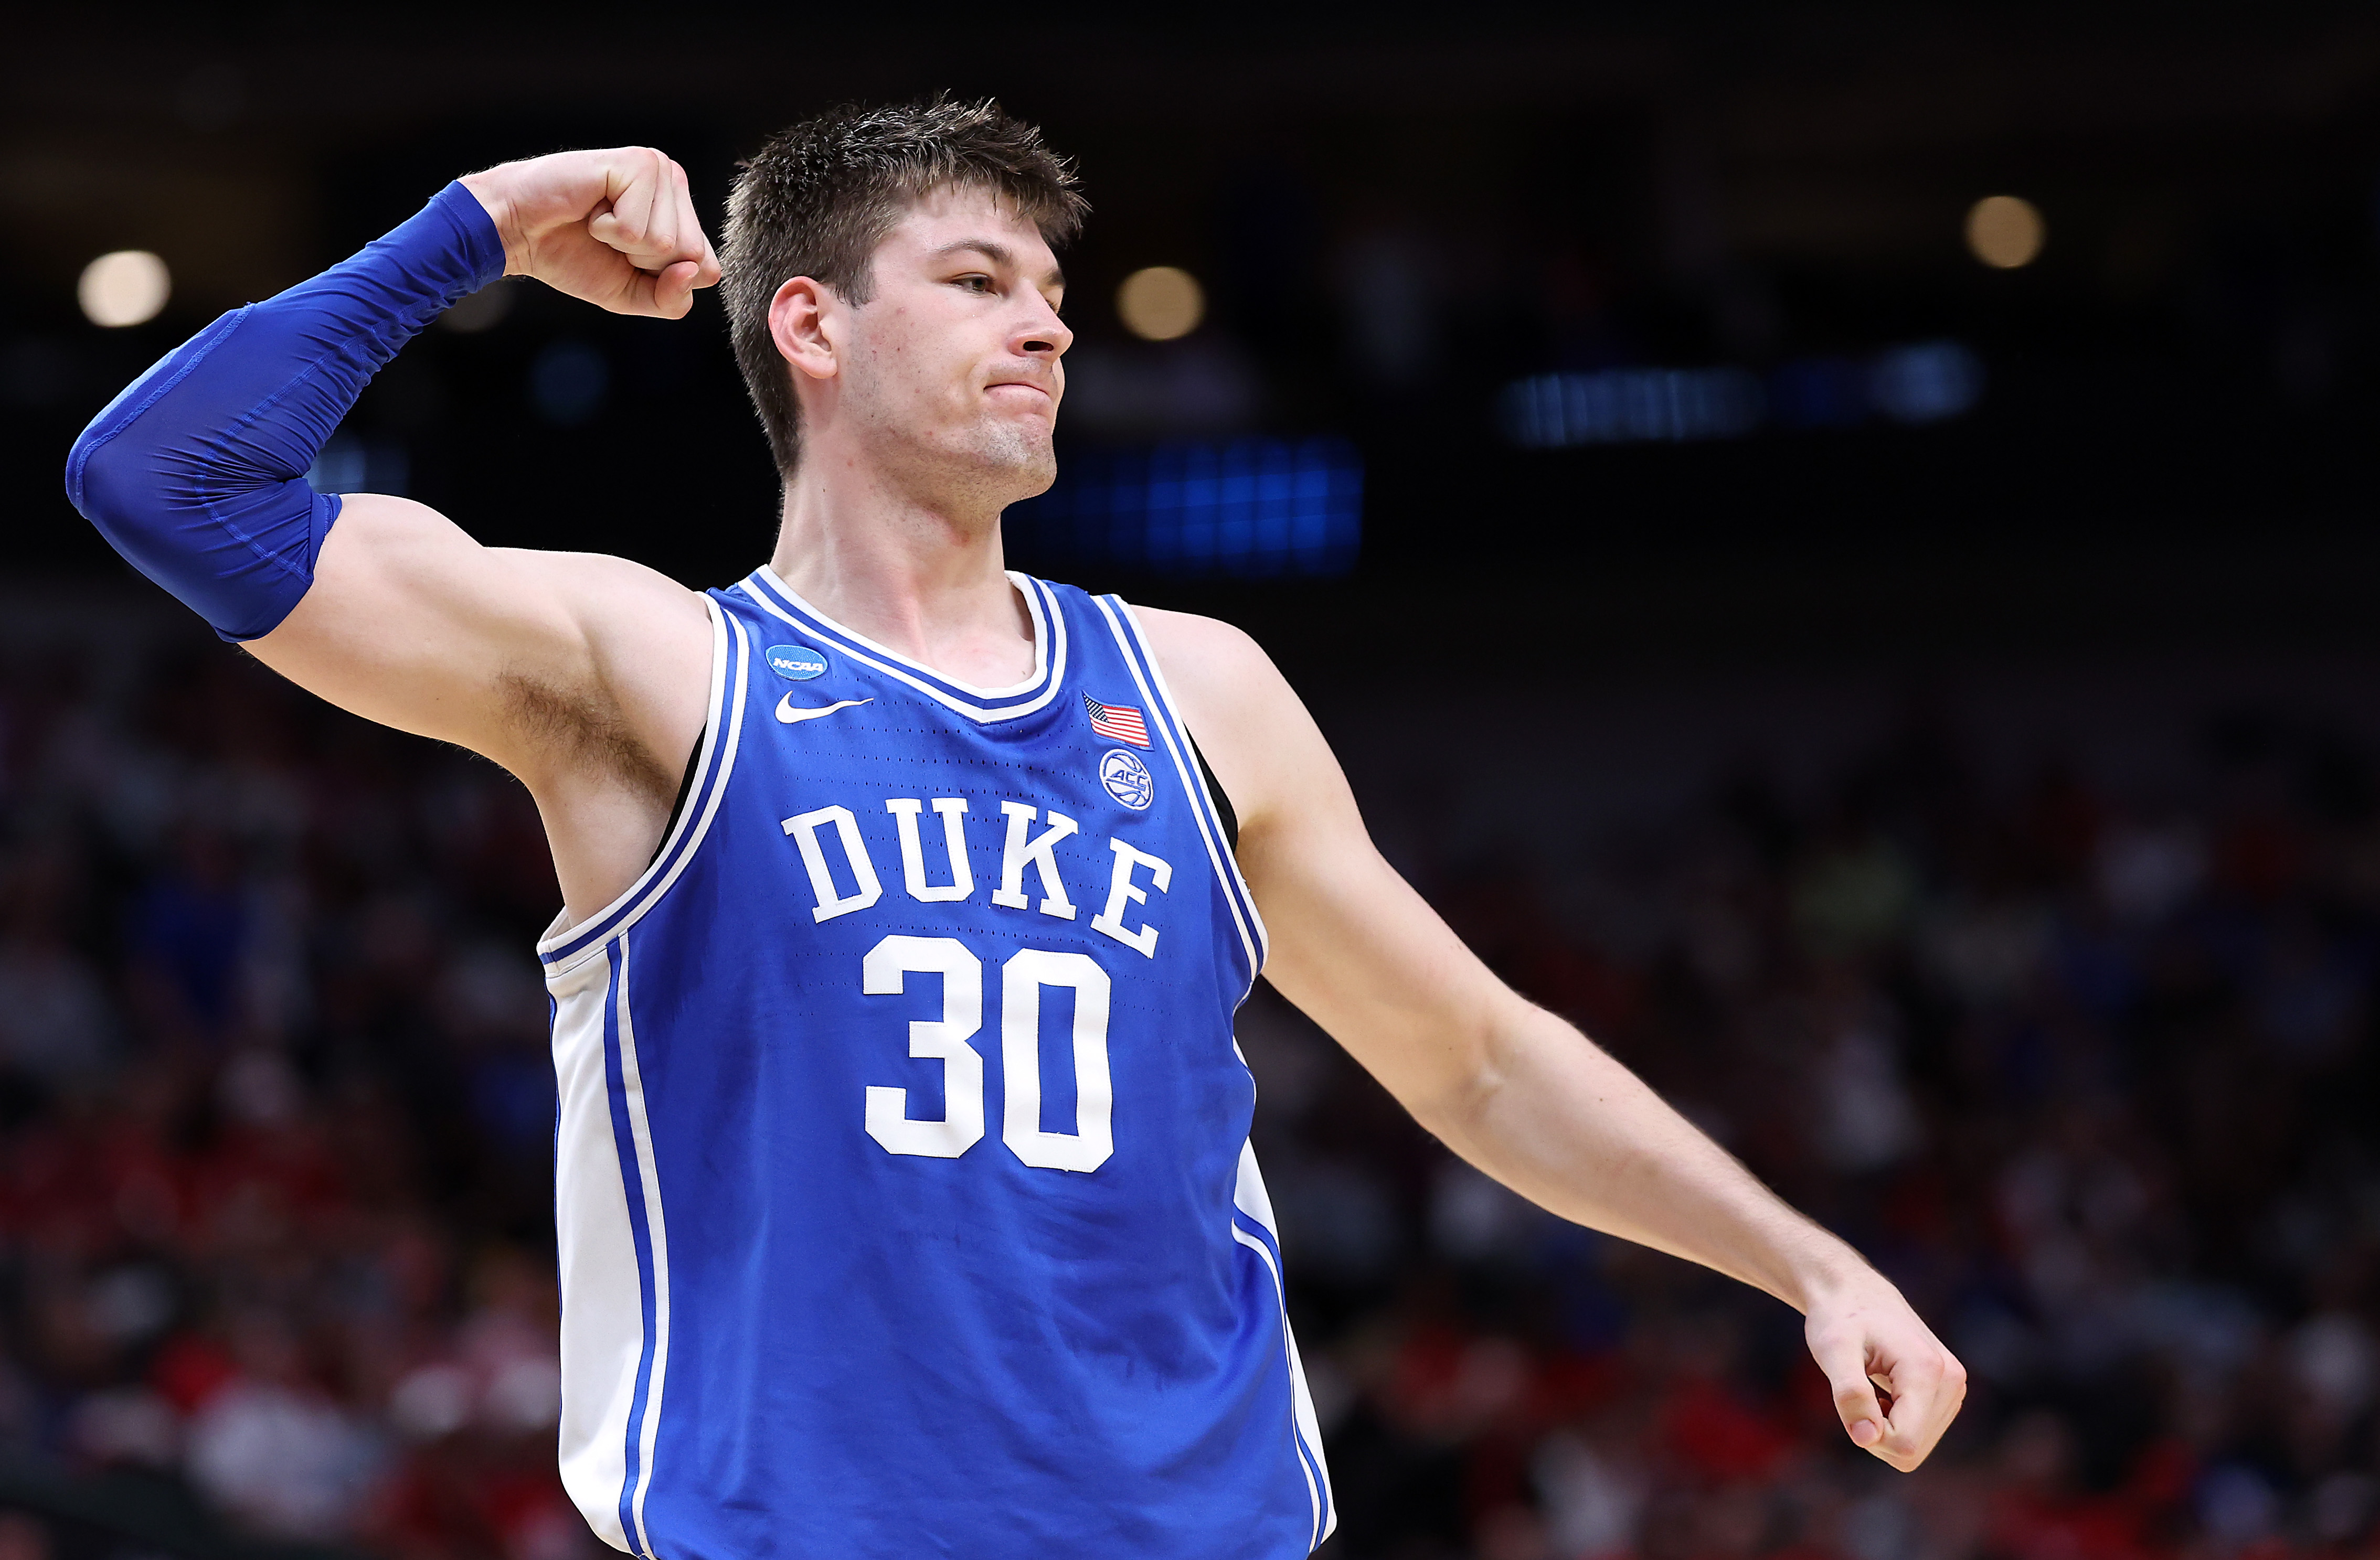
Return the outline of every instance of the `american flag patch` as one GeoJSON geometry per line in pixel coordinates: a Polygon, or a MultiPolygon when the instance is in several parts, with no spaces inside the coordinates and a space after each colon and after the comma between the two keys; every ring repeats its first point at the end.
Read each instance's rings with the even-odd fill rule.
{"type": "Polygon", "coordinates": [[[1084,700],[1092,728],[1098,733],[1111,740],[1123,742],[1145,749],[1151,745],[1142,713],[1139,708],[1105,705],[1085,695],[1084,700]]]}

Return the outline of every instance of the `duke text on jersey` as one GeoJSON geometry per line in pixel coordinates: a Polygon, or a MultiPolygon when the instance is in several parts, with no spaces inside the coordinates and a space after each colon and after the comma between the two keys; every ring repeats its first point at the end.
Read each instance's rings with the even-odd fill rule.
{"type": "Polygon", "coordinates": [[[1034,675],[1003,690],[957,684],[831,622],[764,570],[712,598],[710,719],[682,811],[652,867],[611,906],[540,945],[554,1004],[566,1486],[597,1531],[619,1548],[662,1560],[747,1560],[754,1555],[1281,1557],[1307,1554],[1335,1525],[1318,1433],[1283,1308],[1275,1221],[1247,1139],[1255,1093],[1230,1025],[1263,960],[1264,931],[1148,644],[1124,604],[1015,574],[1037,636],[1034,675]],[[1146,711],[1147,757],[1122,764],[1092,709],[1146,711]],[[775,664],[788,641],[805,648],[798,682],[775,664]]]}

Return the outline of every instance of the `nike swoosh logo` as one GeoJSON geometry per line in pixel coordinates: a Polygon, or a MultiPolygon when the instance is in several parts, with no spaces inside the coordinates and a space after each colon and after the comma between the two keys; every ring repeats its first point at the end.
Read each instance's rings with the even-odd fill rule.
{"type": "Polygon", "coordinates": [[[775,711],[775,717],[779,721],[790,724],[820,718],[872,702],[872,698],[840,701],[824,707],[796,707],[792,705],[790,693],[782,699],[775,711]]]}

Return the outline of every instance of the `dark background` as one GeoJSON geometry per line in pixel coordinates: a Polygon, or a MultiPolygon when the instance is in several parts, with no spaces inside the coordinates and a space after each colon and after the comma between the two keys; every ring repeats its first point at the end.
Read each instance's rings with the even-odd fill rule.
{"type": "MultiPolygon", "coordinates": [[[[741,9],[714,5],[449,16],[321,6],[95,10],[0,20],[0,1560],[123,1553],[93,1488],[164,1501],[149,1548],[228,1511],[237,1530],[407,1555],[563,1560],[588,1546],[551,1481],[550,1095],[529,945],[555,900],[526,798],[489,766],[361,727],[281,687],[130,574],[65,503],[59,475],[73,434],[133,374],[207,320],[347,254],[468,168],[565,146],[638,140],[670,151],[714,213],[740,152],[837,99],[992,93],[1077,159],[1095,214],[1066,262],[1076,345],[1061,460],[1173,439],[1342,438],[1364,465],[1363,550],[1342,576],[1229,582],[1067,554],[1020,512],[1014,562],[1248,626],[1309,696],[1390,854],[1504,976],[1615,1047],[1777,1186],[1862,1244],[1976,1369],[1976,1399],[1932,1468],[1899,1481],[1840,1445],[1782,1306],[1537,1216],[1449,1161],[1325,1041],[1262,991],[1243,1018],[1302,1334],[1356,1556],[1829,1555],[1850,1560],[2370,1553],[2380,1500],[2380,1158],[2374,1146],[2380,556],[2380,17],[2353,6],[1604,6],[741,9]],[[1517,448],[1498,396],[1526,375],[1718,368],[1758,375],[1771,415],[1741,437],[1517,448]],[[1945,341],[1983,367],[1973,407],[1921,427],[1817,393],[1902,345],[1945,341]],[[121,247],[164,255],[176,290],[155,322],[103,332],[76,310],[82,264],[121,247]],[[1115,285],[1150,263],[1196,273],[1211,308],[1183,342],[1135,344],[1115,318],[1115,285]],[[1985,195],[2022,195],[2047,223],[2037,262],[1997,272],[1967,252],[1964,213],[1985,195]]],[[[493,542],[621,550],[700,587],[742,574],[771,544],[776,489],[710,297],[683,323],[624,320],[509,283],[509,311],[484,331],[430,330],[375,384],[346,425],[347,457],[493,542]],[[563,354],[581,395],[561,414],[537,386],[563,354]]]]}
{"type": "MultiPolygon", "coordinates": [[[[91,533],[40,502],[64,441],[128,374],[212,313],[288,284],[385,228],[459,168],[566,145],[635,139],[667,146],[715,206],[739,153],[786,119],[841,97],[994,91],[1077,157],[1098,215],[1068,260],[1084,348],[1120,346],[1111,290],[1139,264],[1181,263],[1207,282],[1214,306],[1202,343],[1250,366],[1260,387],[1236,425],[1354,437],[1368,463],[1364,600],[1414,580],[1499,593],[1525,558],[1547,615],[1596,619],[1590,633],[1703,647],[1859,636],[1876,649],[1922,635],[1995,644],[2016,633],[2322,632],[2357,617],[2373,370],[2374,24],[2353,10],[1705,6],[1586,11],[1394,8],[1338,18],[1294,7],[1208,8],[1127,22],[1064,9],[1001,21],[952,7],[876,18],[599,9],[566,26],[498,12],[468,23],[469,40],[402,40],[380,15],[153,11],[68,28],[24,18],[7,56],[6,473],[25,568],[104,577],[111,565],[91,533]],[[1522,453],[1495,437],[1493,393],[1509,378],[1543,369],[1826,360],[1934,336],[1969,343],[1990,376],[1983,405],[1950,426],[1777,429],[1718,447],[1522,453]],[[164,319],[118,334],[79,321],[70,284],[91,254],[134,245],[167,252],[178,290],[164,319]],[[2022,192],[2046,212],[2051,239],[2036,265],[1999,273],[1966,255],[1959,224],[1973,199],[2022,192]]],[[[732,577],[769,541],[772,490],[710,300],[684,325],[611,320],[552,297],[527,297],[503,330],[419,346],[358,410],[357,427],[406,451],[412,490],[496,538],[621,548],[693,582],[732,577]],[[528,364],[557,337],[593,344],[616,369],[601,415],[565,432],[525,415],[528,364]],[[624,429],[669,458],[618,459],[624,429]]]]}

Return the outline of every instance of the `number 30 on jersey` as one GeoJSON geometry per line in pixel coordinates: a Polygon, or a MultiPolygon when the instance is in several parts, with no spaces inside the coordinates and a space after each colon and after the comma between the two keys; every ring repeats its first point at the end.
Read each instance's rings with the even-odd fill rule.
{"type": "MultiPolygon", "coordinates": [[[[1098,963],[1081,952],[1026,949],[1000,965],[1001,1048],[1004,1090],[1002,1143],[1029,1167],[1084,1172],[1095,1170],[1112,1155],[1112,1088],[1107,1050],[1111,982],[1098,963]],[[1075,1122],[1073,1133],[1041,1131],[1042,1094],[1038,1037],[1042,991],[1052,986],[1073,990],[1072,1053],[1075,1073],[1075,1122]]],[[[984,1058],[970,1042],[983,1025],[983,962],[955,937],[884,936],[863,958],[863,991],[868,995],[900,995],[909,973],[940,975],[943,996],[941,1018],[909,1023],[909,1057],[943,1062],[944,1114],[939,1120],[910,1118],[905,1088],[867,1087],[865,1120],[867,1133],[892,1154],[955,1159],[982,1139],[985,1130],[984,1058]]]]}

